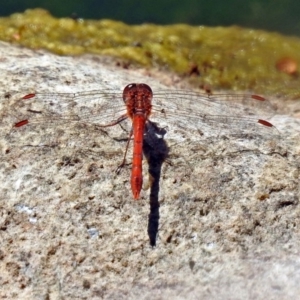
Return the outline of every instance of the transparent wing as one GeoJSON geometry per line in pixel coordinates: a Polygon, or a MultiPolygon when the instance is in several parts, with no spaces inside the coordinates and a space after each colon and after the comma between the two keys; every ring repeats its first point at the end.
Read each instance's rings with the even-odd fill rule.
{"type": "Polygon", "coordinates": [[[183,91],[165,92],[161,91],[154,95],[155,104],[153,110],[153,121],[156,117],[159,120],[166,118],[182,128],[190,128],[196,130],[205,131],[206,127],[212,131],[221,132],[229,134],[247,133],[251,133],[263,135],[277,135],[278,131],[268,119],[275,114],[275,109],[268,100],[258,95],[244,94],[217,94],[213,95],[196,93],[183,91]]]}
{"type": "MultiPolygon", "coordinates": [[[[200,135],[195,136],[195,131],[205,134],[207,129],[210,135],[211,132],[224,133],[232,135],[243,133],[248,133],[270,136],[279,134],[276,127],[267,119],[276,112],[268,100],[260,96],[248,94],[216,94],[212,95],[180,90],[161,90],[154,93],[152,104],[152,113],[150,119],[155,122],[161,127],[166,127],[171,135],[178,130],[184,132],[184,136],[196,140],[200,135]]],[[[57,127],[55,135],[59,136],[69,128],[79,137],[81,133],[89,135],[91,131],[101,130],[102,126],[113,123],[126,114],[126,108],[122,99],[122,92],[117,92],[110,90],[92,91],[77,93],[38,93],[25,95],[10,104],[7,113],[12,131],[33,130],[40,136],[38,142],[42,143],[54,135],[53,131],[46,128],[57,127]]]]}

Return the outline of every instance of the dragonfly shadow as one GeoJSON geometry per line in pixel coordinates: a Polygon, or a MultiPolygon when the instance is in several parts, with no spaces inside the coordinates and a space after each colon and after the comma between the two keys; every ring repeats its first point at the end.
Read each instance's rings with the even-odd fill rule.
{"type": "Polygon", "coordinates": [[[150,244],[152,247],[156,246],[156,242],[159,224],[159,184],[161,173],[161,168],[163,163],[168,155],[169,149],[164,139],[164,135],[166,134],[166,130],[162,128],[158,127],[158,125],[148,120],[145,131],[143,141],[143,152],[145,156],[148,163],[149,169],[148,168],[150,179],[151,184],[150,193],[150,212],[148,218],[148,233],[150,244]]]}

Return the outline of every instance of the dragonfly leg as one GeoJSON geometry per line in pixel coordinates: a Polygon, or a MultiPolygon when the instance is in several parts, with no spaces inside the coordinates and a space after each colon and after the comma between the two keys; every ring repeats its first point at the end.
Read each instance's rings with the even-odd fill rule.
{"type": "Polygon", "coordinates": [[[121,115],[117,120],[107,124],[103,125],[97,125],[100,127],[109,127],[114,126],[120,123],[129,117],[128,116],[127,114],[123,114],[125,115],[121,115]]]}
{"type": "Polygon", "coordinates": [[[124,156],[122,162],[118,167],[116,171],[117,174],[119,174],[121,170],[124,166],[126,161],[126,157],[129,146],[129,144],[133,134],[133,130],[131,130],[130,135],[127,142],[125,152],[124,151],[124,156]]]}

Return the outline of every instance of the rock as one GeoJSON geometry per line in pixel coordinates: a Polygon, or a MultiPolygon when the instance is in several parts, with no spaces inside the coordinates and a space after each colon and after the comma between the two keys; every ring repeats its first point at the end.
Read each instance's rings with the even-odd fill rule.
{"type": "MultiPolygon", "coordinates": [[[[280,133],[268,136],[256,134],[232,136],[220,132],[214,135],[207,128],[188,141],[185,135],[187,129],[175,123],[158,124],[167,134],[158,137],[152,126],[147,133],[145,150],[150,164],[160,175],[160,189],[151,198],[152,214],[148,225],[149,205],[149,189],[142,190],[140,201],[134,201],[130,188],[130,152],[127,158],[128,163],[117,176],[115,172],[123,157],[129,127],[102,128],[67,124],[65,130],[58,120],[40,122],[41,126],[13,128],[13,124],[19,120],[17,107],[22,108],[26,114],[26,107],[20,101],[21,96],[39,91],[72,93],[93,90],[112,90],[121,93],[124,86],[132,81],[149,83],[154,92],[161,89],[170,90],[179,86],[174,77],[148,70],[124,69],[112,59],[94,56],[60,57],[41,51],[34,51],[1,43],[1,132],[0,136],[1,158],[0,226],[1,230],[0,261],[0,297],[11,299],[67,298],[108,299],[125,298],[136,299],[264,299],[266,294],[271,299],[294,299],[299,294],[300,268],[300,221],[299,190],[300,142],[299,135],[300,121],[283,104],[271,120],[280,133]],[[152,143],[157,138],[162,148],[153,150],[152,143]],[[165,157],[168,148],[170,156],[165,157]]],[[[60,105],[63,112],[65,102],[55,96],[52,105],[60,105]]],[[[147,163],[145,158],[143,164],[144,180],[147,186],[147,163]]],[[[115,105],[120,105],[120,116],[123,108],[122,100],[119,96],[115,105]]],[[[300,109],[293,102],[292,106],[295,112],[300,109]]],[[[27,111],[38,116],[40,112],[27,111]]]]}

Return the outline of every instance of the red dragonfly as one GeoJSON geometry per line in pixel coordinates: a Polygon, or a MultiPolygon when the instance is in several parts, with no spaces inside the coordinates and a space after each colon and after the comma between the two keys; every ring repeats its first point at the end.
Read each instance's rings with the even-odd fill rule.
{"type": "Polygon", "coordinates": [[[263,135],[276,134],[277,129],[268,121],[263,118],[267,115],[272,114],[272,106],[268,100],[261,96],[240,94],[215,94],[201,93],[178,90],[157,91],[154,95],[155,100],[152,105],[153,92],[147,84],[141,83],[133,83],[126,86],[121,94],[110,90],[73,93],[34,93],[28,94],[18,100],[16,113],[23,116],[17,118],[13,128],[19,128],[31,125],[38,126],[45,126],[50,123],[55,126],[70,126],[79,123],[101,127],[109,127],[123,122],[127,119],[131,119],[132,125],[123,161],[124,164],[129,142],[132,136],[134,145],[131,178],[131,187],[134,199],[139,199],[143,182],[142,171],[142,152],[145,127],[150,122],[149,117],[153,117],[154,121],[160,125],[171,124],[184,128],[187,136],[196,139],[195,132],[205,132],[205,128],[209,127],[215,130],[231,134],[248,133],[263,135]],[[122,96],[125,106],[120,106],[119,100],[122,96]]]}

